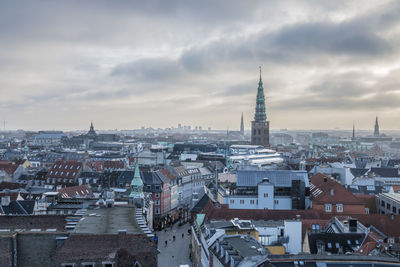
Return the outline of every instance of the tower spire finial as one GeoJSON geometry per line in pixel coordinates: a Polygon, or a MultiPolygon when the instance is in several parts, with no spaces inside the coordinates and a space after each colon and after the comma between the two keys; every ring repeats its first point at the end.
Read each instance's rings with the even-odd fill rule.
{"type": "Polygon", "coordinates": [[[260,76],[260,83],[262,80],[262,68],[260,64],[259,68],[260,76]]]}

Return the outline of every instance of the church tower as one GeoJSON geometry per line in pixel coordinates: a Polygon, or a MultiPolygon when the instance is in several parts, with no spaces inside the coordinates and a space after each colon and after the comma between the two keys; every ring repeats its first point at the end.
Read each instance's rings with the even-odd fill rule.
{"type": "Polygon", "coordinates": [[[374,130],[374,135],[375,137],[379,137],[380,133],[379,135],[379,130],[378,117],[376,117],[375,125],[374,130]]]}
{"type": "Polygon", "coordinates": [[[252,121],[251,126],[251,145],[261,145],[269,149],[269,121],[266,120],[266,112],[264,92],[262,79],[261,74],[261,65],[260,68],[260,75],[257,93],[256,102],[254,121],[252,121]]]}
{"type": "Polygon", "coordinates": [[[244,124],[243,115],[243,111],[241,117],[240,132],[241,136],[244,136],[244,124]]]}

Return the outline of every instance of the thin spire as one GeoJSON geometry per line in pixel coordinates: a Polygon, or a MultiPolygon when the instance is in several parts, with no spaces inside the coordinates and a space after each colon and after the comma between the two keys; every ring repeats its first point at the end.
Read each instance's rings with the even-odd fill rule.
{"type": "Polygon", "coordinates": [[[380,135],[379,131],[379,127],[378,118],[376,115],[376,118],[374,130],[374,136],[377,137],[380,135]]]}
{"type": "Polygon", "coordinates": [[[355,140],[355,124],[353,120],[353,127],[352,140],[355,140]]]}
{"type": "Polygon", "coordinates": [[[266,114],[265,101],[263,85],[261,76],[262,74],[261,70],[261,66],[259,66],[260,70],[260,80],[258,86],[257,92],[256,103],[255,114],[254,121],[259,122],[265,122],[266,120],[266,114]]]}
{"type": "Polygon", "coordinates": [[[243,113],[242,111],[241,120],[240,127],[240,131],[241,135],[244,135],[244,122],[243,117],[243,113]]]}

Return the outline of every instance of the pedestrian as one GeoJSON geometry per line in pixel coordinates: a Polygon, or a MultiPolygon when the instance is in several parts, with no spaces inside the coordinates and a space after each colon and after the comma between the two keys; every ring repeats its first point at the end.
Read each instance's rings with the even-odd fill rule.
{"type": "Polygon", "coordinates": [[[166,239],[165,244],[166,248],[167,247],[167,243],[168,243],[166,239]]]}
{"type": "Polygon", "coordinates": [[[184,238],[184,233],[182,233],[182,238],[184,238]]]}
{"type": "Polygon", "coordinates": [[[167,228],[165,228],[165,232],[167,232],[167,228]]]}
{"type": "Polygon", "coordinates": [[[176,239],[175,234],[173,237],[173,241],[175,241],[175,237],[176,239]]]}

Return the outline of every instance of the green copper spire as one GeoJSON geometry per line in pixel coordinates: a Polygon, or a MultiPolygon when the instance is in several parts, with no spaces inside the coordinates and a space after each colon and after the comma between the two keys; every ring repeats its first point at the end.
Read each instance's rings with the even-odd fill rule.
{"type": "Polygon", "coordinates": [[[134,177],[131,182],[131,191],[130,196],[135,198],[138,197],[140,198],[143,197],[143,182],[140,176],[140,174],[138,160],[136,160],[135,170],[134,177]]]}
{"type": "Polygon", "coordinates": [[[263,85],[261,74],[261,65],[260,67],[260,76],[257,94],[256,103],[255,113],[254,120],[257,122],[265,122],[266,120],[266,114],[265,101],[263,85]]]}

